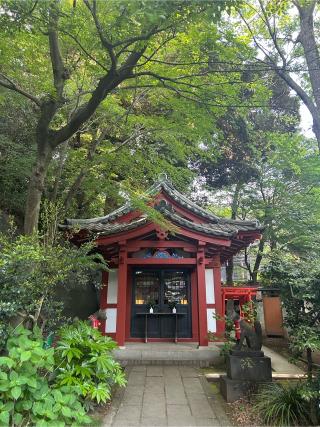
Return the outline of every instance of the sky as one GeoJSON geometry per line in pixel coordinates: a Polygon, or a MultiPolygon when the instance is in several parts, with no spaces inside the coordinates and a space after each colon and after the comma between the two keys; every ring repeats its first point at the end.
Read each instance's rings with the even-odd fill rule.
{"type": "Polygon", "coordinates": [[[307,136],[307,137],[314,138],[314,135],[312,131],[312,117],[306,106],[303,103],[300,107],[300,116],[301,114],[300,127],[301,129],[303,134],[307,136]]]}

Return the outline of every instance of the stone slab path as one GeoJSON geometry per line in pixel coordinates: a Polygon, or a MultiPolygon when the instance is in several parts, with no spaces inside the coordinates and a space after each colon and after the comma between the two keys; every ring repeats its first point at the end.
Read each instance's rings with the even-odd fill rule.
{"type": "Polygon", "coordinates": [[[103,427],[112,426],[226,426],[231,425],[226,415],[219,396],[212,392],[209,385],[199,369],[188,366],[179,366],[139,365],[126,368],[128,381],[127,387],[118,391],[115,396],[109,412],[103,423],[103,427]]]}
{"type": "Polygon", "coordinates": [[[263,345],[262,349],[266,356],[270,357],[273,371],[278,372],[276,373],[296,374],[300,374],[300,375],[304,374],[304,371],[294,364],[290,363],[289,362],[285,357],[273,350],[268,347],[264,346],[263,345]]]}

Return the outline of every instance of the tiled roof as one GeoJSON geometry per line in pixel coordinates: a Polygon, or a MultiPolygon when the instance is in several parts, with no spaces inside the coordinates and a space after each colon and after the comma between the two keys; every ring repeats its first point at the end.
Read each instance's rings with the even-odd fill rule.
{"type": "MultiPolygon", "coordinates": [[[[236,236],[239,231],[250,232],[250,231],[261,232],[262,228],[257,221],[244,221],[221,218],[207,211],[200,207],[176,190],[166,179],[162,178],[151,187],[148,192],[151,195],[156,195],[162,190],[179,205],[196,214],[204,219],[204,223],[195,223],[183,217],[173,210],[171,205],[163,201],[160,202],[158,208],[166,218],[176,225],[208,235],[226,237],[232,238],[236,236]]],[[[62,229],[83,229],[93,233],[97,233],[100,235],[109,235],[137,228],[147,223],[148,219],[146,215],[143,215],[138,219],[128,222],[115,222],[118,218],[134,210],[134,209],[129,202],[109,214],[102,217],[87,219],[66,219],[64,224],[59,226],[62,229]]]]}

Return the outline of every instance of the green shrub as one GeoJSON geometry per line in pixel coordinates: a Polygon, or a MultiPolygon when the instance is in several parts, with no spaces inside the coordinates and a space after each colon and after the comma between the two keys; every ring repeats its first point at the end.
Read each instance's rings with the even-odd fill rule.
{"type": "Polygon", "coordinates": [[[291,384],[271,383],[263,386],[255,398],[254,408],[262,419],[267,425],[282,426],[310,425],[309,408],[308,402],[302,397],[302,387],[300,383],[291,384]]]}
{"type": "Polygon", "coordinates": [[[99,331],[93,328],[83,321],[79,321],[73,324],[62,327],[58,332],[60,339],[57,344],[55,356],[58,374],[56,378],[57,383],[61,385],[69,385],[78,386],[87,403],[94,401],[98,403],[105,402],[110,399],[112,386],[117,385],[123,386],[126,383],[124,374],[120,365],[114,359],[111,352],[117,345],[111,338],[103,336],[99,331]]]}
{"type": "Polygon", "coordinates": [[[92,284],[92,274],[105,268],[102,256],[90,252],[94,247],[92,242],[77,248],[66,242],[52,246],[44,244],[43,239],[36,235],[30,236],[6,236],[0,232],[0,351],[5,347],[9,325],[15,326],[22,322],[30,328],[35,324],[48,332],[57,329],[65,320],[63,315],[64,303],[56,296],[62,293],[68,295],[69,290],[84,287],[90,281],[92,284]]]}
{"type": "Polygon", "coordinates": [[[28,425],[47,426],[61,426],[74,424],[80,425],[91,421],[80,401],[80,390],[74,386],[59,386],[49,383],[49,376],[54,368],[54,348],[44,350],[40,331],[36,329],[32,332],[20,326],[12,331],[6,345],[6,356],[0,357],[0,426],[24,426],[28,425]]]}

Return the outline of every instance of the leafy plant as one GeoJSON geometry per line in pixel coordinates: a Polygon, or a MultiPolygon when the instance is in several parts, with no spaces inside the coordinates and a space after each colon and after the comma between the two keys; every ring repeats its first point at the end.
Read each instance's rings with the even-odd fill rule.
{"type": "Polygon", "coordinates": [[[83,321],[78,321],[76,323],[62,327],[59,331],[60,340],[57,344],[55,356],[58,375],[55,379],[60,386],[77,386],[81,390],[81,394],[85,399],[88,406],[91,400],[98,403],[105,402],[111,398],[111,390],[114,385],[124,386],[126,382],[124,374],[119,363],[114,360],[111,351],[116,348],[116,344],[111,338],[103,336],[99,331],[93,328],[83,321]]]}
{"type": "Polygon", "coordinates": [[[309,379],[311,379],[313,367],[312,352],[320,349],[320,318],[319,314],[320,306],[320,275],[319,258],[316,252],[311,253],[307,256],[301,257],[282,251],[282,253],[276,251],[270,258],[270,263],[263,273],[263,282],[265,286],[278,287],[281,292],[281,300],[286,312],[284,323],[287,328],[291,344],[291,348],[300,355],[305,351],[307,355],[308,369],[309,379]]]}
{"type": "MultiPolygon", "coordinates": [[[[236,344],[236,340],[234,336],[235,327],[234,322],[229,316],[221,316],[215,313],[214,312],[213,316],[215,320],[221,320],[225,322],[225,333],[224,337],[225,339],[223,343],[219,348],[220,348],[220,354],[224,359],[225,360],[230,351],[234,346],[236,344]]],[[[210,341],[219,341],[222,339],[214,334],[209,331],[208,336],[210,341]]]]}
{"type": "Polygon", "coordinates": [[[55,329],[62,319],[63,302],[57,300],[57,291],[63,288],[65,294],[72,288],[83,286],[88,282],[90,272],[105,267],[101,256],[87,254],[94,247],[90,244],[85,245],[78,249],[65,244],[45,245],[35,236],[25,236],[11,237],[0,233],[0,349],[4,347],[7,335],[9,323],[14,326],[22,322],[32,329],[33,325],[37,325],[43,329],[55,329]],[[97,263],[97,259],[102,262],[97,263]]]}
{"type": "Polygon", "coordinates": [[[256,306],[253,301],[249,301],[241,305],[241,311],[243,315],[243,316],[249,323],[253,324],[254,322],[257,318],[257,310],[256,306]]]}
{"type": "Polygon", "coordinates": [[[37,328],[32,332],[20,326],[11,332],[6,348],[6,356],[0,357],[0,426],[23,426],[30,425],[45,426],[49,425],[56,426],[61,426],[73,424],[82,425],[91,421],[79,399],[80,391],[75,385],[63,386],[49,383],[49,375],[54,369],[54,348],[44,350],[41,334],[37,328]]]}
{"type": "Polygon", "coordinates": [[[280,426],[310,425],[309,408],[307,401],[303,397],[301,384],[297,383],[293,385],[278,383],[271,383],[267,385],[264,385],[256,396],[254,406],[255,409],[259,415],[267,425],[280,426]]]}

